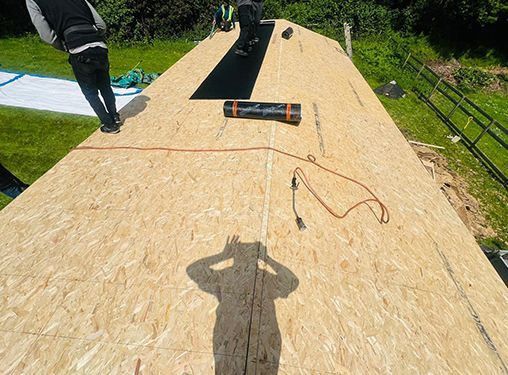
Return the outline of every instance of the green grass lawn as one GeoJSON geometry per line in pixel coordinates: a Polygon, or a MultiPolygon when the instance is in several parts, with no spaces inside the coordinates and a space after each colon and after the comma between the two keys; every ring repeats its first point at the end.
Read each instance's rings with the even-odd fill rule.
{"type": "MultiPolygon", "coordinates": [[[[34,35],[23,37],[0,39],[0,70],[4,70],[16,72],[38,74],[61,78],[74,79],[71,68],[67,61],[68,55],[49,46],[40,41],[39,37],[34,35]]],[[[145,72],[155,72],[162,73],[193,48],[194,43],[184,40],[177,40],[173,41],[156,41],[152,44],[125,46],[113,44],[108,44],[111,74],[118,75],[125,73],[141,61],[140,65],[145,72]]]]}
{"type": "MultiPolygon", "coordinates": [[[[0,106],[0,159],[1,163],[23,181],[27,183],[33,182],[51,168],[73,148],[87,138],[91,133],[97,129],[97,121],[92,117],[61,114],[42,111],[22,109],[0,106]]],[[[0,193],[0,208],[9,203],[10,199],[0,193]]]]}
{"type": "MultiPolygon", "coordinates": [[[[0,106],[0,162],[26,183],[32,183],[51,168],[73,148],[80,143],[96,130],[99,124],[97,119],[93,117],[64,114],[0,106]]],[[[35,36],[0,39],[0,70],[38,74],[61,78],[73,79],[71,68],[67,61],[67,55],[44,44],[35,36]]],[[[109,45],[110,52],[111,74],[123,74],[143,59],[141,65],[146,72],[164,72],[194,46],[193,42],[177,41],[158,41],[151,45],[137,45],[131,46],[109,45]]],[[[6,206],[11,200],[0,193],[0,209],[6,206]]]]}
{"type": "Polygon", "coordinates": [[[486,94],[481,92],[477,93],[470,93],[466,93],[469,98],[506,127],[508,128],[508,97],[506,94],[496,93],[486,95],[486,94]]]}
{"type": "MultiPolygon", "coordinates": [[[[470,141],[476,140],[481,134],[482,136],[477,144],[478,149],[482,151],[492,162],[506,174],[508,174],[508,151],[504,149],[498,141],[489,133],[483,134],[483,128],[467,114],[460,110],[456,110],[449,118],[470,141]]],[[[432,103],[438,107],[444,114],[451,114],[456,105],[450,101],[441,93],[437,91],[432,97],[432,103]]],[[[491,121],[473,107],[468,104],[464,104],[468,111],[478,118],[486,127],[491,121]]],[[[508,145],[508,137],[496,123],[489,130],[508,145]]],[[[493,104],[487,100],[483,95],[481,98],[486,103],[493,104]]],[[[501,105],[496,108],[501,112],[501,105]]],[[[487,110],[487,105],[484,106],[487,110]]],[[[496,112],[491,110],[491,113],[496,112]]],[[[457,97],[457,101],[460,99],[457,97]]]]}
{"type": "MultiPolygon", "coordinates": [[[[367,80],[372,88],[377,87],[394,79],[407,91],[407,97],[399,100],[394,100],[383,97],[379,98],[395,122],[408,138],[426,143],[444,146],[446,150],[437,150],[448,159],[450,168],[463,177],[469,184],[469,192],[479,200],[483,212],[491,225],[498,233],[497,242],[508,243],[508,192],[497,181],[492,178],[483,166],[467,149],[461,142],[453,144],[447,138],[451,131],[424,102],[420,100],[412,89],[416,84],[413,74],[401,69],[401,62],[393,53],[391,43],[385,38],[374,37],[355,41],[354,48],[356,55],[354,60],[355,64],[367,80]]],[[[501,94],[489,94],[480,92],[469,97],[493,116],[503,119],[508,111],[508,98],[501,94]]],[[[492,244],[493,239],[483,239],[484,242],[492,244]]],[[[440,58],[436,52],[432,52],[431,57],[440,58]]],[[[420,49],[429,48],[425,45],[417,45],[420,49]]],[[[496,147],[490,144],[486,147],[496,147]]],[[[464,125],[468,122],[465,118],[464,125]]]]}

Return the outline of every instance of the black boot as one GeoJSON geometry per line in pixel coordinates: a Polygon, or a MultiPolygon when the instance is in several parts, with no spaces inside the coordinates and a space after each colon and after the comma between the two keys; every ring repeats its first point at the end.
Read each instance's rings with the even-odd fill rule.
{"type": "Polygon", "coordinates": [[[113,120],[115,124],[119,127],[123,125],[123,122],[122,122],[119,114],[117,113],[113,115],[113,120]]]}
{"type": "Polygon", "coordinates": [[[102,125],[100,128],[100,129],[103,133],[116,134],[120,132],[120,126],[115,123],[108,125],[102,125]]]}

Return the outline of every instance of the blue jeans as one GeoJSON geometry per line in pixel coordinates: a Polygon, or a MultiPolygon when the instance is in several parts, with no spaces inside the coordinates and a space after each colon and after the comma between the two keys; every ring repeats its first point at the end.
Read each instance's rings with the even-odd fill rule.
{"type": "Polygon", "coordinates": [[[10,185],[0,190],[0,191],[9,197],[13,199],[15,198],[22,193],[24,189],[17,185],[10,185]]]}
{"type": "Polygon", "coordinates": [[[18,185],[11,185],[6,187],[1,190],[0,191],[9,197],[13,199],[20,195],[23,191],[25,189],[18,185]]]}
{"type": "Polygon", "coordinates": [[[109,62],[107,50],[99,47],[86,50],[78,55],[69,55],[69,62],[71,65],[77,81],[85,97],[100,120],[103,125],[112,125],[114,122],[114,116],[117,114],[116,101],[111,85],[109,73],[109,62]],[[104,101],[104,105],[99,97],[99,91],[104,101]]]}

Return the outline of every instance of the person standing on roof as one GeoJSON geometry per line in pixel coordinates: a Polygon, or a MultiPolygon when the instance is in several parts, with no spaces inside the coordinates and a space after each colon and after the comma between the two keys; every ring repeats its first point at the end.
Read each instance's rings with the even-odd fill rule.
{"type": "Polygon", "coordinates": [[[213,22],[213,26],[219,25],[221,31],[227,32],[235,28],[234,13],[234,7],[231,6],[229,0],[223,1],[221,5],[215,14],[213,22]]]}
{"type": "Polygon", "coordinates": [[[240,26],[240,36],[236,42],[236,46],[235,53],[240,56],[247,57],[249,50],[249,43],[252,38],[253,16],[253,0],[237,0],[238,11],[238,15],[240,26]]]}
{"type": "Polygon", "coordinates": [[[0,191],[4,194],[13,199],[20,195],[20,194],[30,186],[24,183],[15,176],[0,163],[0,191]]]}
{"type": "Polygon", "coordinates": [[[69,53],[69,61],[77,81],[85,97],[101,121],[101,131],[107,133],[119,133],[121,122],[116,107],[116,100],[110,82],[108,52],[104,37],[106,25],[94,8],[85,0],[25,0],[32,21],[42,40],[55,48],[69,53]],[[99,90],[104,101],[104,105],[98,95],[99,90]]]}

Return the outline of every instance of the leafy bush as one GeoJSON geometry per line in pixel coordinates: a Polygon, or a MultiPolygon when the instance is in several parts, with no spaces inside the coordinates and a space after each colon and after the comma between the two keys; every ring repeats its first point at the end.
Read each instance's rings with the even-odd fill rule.
{"type": "Polygon", "coordinates": [[[0,37],[15,35],[19,35],[32,29],[30,18],[24,1],[16,0],[2,0],[0,15],[0,37]]]}
{"type": "MultiPolygon", "coordinates": [[[[184,34],[188,35],[191,30],[197,30],[201,33],[205,32],[219,1],[197,0],[192,2],[181,0],[164,1],[158,0],[95,0],[95,6],[108,25],[110,37],[117,41],[136,40],[150,40],[154,38],[170,38],[184,34]]],[[[302,1],[286,0],[265,0],[264,18],[285,18],[303,26],[308,27],[336,36],[335,30],[342,30],[342,25],[345,21],[350,23],[356,35],[364,35],[383,32],[389,30],[393,21],[392,13],[384,6],[376,4],[374,0],[359,1],[355,0],[306,0],[302,1]]]]}
{"type": "MultiPolygon", "coordinates": [[[[508,34],[508,24],[506,20],[508,13],[507,0],[265,0],[265,18],[285,18],[333,37],[338,36],[344,22],[350,23],[356,36],[382,33],[388,30],[395,30],[408,33],[421,32],[440,36],[443,40],[451,40],[455,43],[467,41],[474,45],[489,43],[496,48],[506,46],[503,35],[508,34]]],[[[181,0],[89,0],[97,9],[108,25],[110,38],[116,41],[147,41],[157,38],[169,38],[186,35],[193,31],[202,37],[220,0],[197,0],[193,1],[181,0]]],[[[0,36],[20,34],[33,29],[26,10],[25,2],[21,0],[4,0],[0,15],[0,36]]]]}
{"type": "Polygon", "coordinates": [[[332,29],[341,30],[344,22],[348,22],[352,26],[353,30],[356,35],[365,35],[384,32],[390,29],[392,21],[392,15],[388,9],[369,0],[364,1],[350,0],[335,1],[331,0],[310,0],[294,2],[288,2],[272,0],[267,0],[267,15],[276,18],[284,18],[303,26],[312,28],[316,30],[332,29]]]}
{"type": "Polygon", "coordinates": [[[393,19],[391,11],[388,9],[372,2],[363,2],[352,0],[354,1],[347,1],[343,10],[342,17],[346,23],[349,20],[349,22],[358,35],[379,34],[390,30],[393,19]]]}
{"type": "Polygon", "coordinates": [[[283,3],[279,0],[265,0],[264,5],[264,18],[267,19],[277,19],[282,18],[283,10],[283,3]]]}
{"type": "Polygon", "coordinates": [[[96,9],[106,23],[108,30],[108,35],[114,39],[120,41],[126,41],[134,37],[133,25],[135,25],[135,17],[134,12],[129,5],[129,0],[99,0],[96,5],[96,9]]]}
{"type": "Polygon", "coordinates": [[[477,68],[469,67],[461,67],[453,74],[459,85],[463,88],[469,89],[480,88],[484,88],[489,86],[496,81],[496,76],[493,74],[483,70],[477,68]]]}
{"type": "Polygon", "coordinates": [[[95,6],[108,25],[110,38],[116,41],[149,41],[157,38],[168,39],[178,36],[206,22],[212,17],[215,7],[210,0],[197,0],[193,1],[175,0],[170,1],[154,0],[94,0],[95,6]]]}

